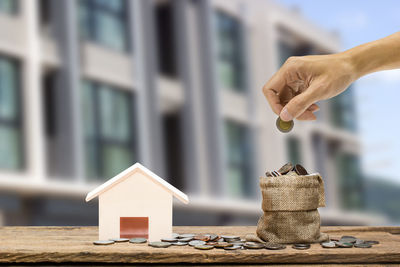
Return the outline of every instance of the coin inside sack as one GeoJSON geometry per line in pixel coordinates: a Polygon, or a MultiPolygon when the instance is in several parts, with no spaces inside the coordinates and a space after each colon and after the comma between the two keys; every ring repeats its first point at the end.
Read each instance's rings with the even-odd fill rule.
{"type": "Polygon", "coordinates": [[[307,175],[308,173],[305,168],[301,165],[300,164],[296,164],[294,167],[295,172],[299,175],[307,175]]]}
{"type": "Polygon", "coordinates": [[[283,121],[279,116],[276,121],[276,126],[278,129],[280,131],[284,133],[290,132],[293,128],[294,124],[294,122],[293,120],[289,121],[283,121]]]}
{"type": "Polygon", "coordinates": [[[160,248],[166,248],[172,245],[170,244],[172,243],[166,242],[152,242],[148,243],[148,245],[153,247],[160,248]]]}
{"type": "Polygon", "coordinates": [[[203,245],[195,245],[194,248],[202,250],[209,250],[214,248],[214,246],[209,245],[205,245],[205,244],[203,245]]]}
{"type": "Polygon", "coordinates": [[[291,163],[287,163],[281,167],[278,171],[279,173],[283,175],[287,173],[293,169],[293,164],[291,163]]]}
{"type": "Polygon", "coordinates": [[[137,243],[135,244],[143,243],[147,242],[147,239],[143,238],[133,238],[128,241],[131,243],[137,243]]]}
{"type": "Polygon", "coordinates": [[[99,241],[94,241],[93,244],[96,245],[110,245],[116,243],[112,240],[97,240],[99,241]]]}

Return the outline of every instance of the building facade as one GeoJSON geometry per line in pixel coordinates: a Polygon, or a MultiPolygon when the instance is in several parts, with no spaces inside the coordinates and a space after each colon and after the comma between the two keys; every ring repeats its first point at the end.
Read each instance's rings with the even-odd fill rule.
{"type": "Polygon", "coordinates": [[[289,160],[301,163],[310,171],[320,171],[326,183],[327,207],[321,211],[324,224],[375,224],[368,215],[348,211],[363,206],[362,179],[359,163],[360,145],[356,132],[356,121],[351,90],[331,101],[322,103],[317,122],[297,122],[293,131],[287,135],[279,133],[275,127],[276,115],[271,112],[261,90],[262,86],[287,58],[294,55],[333,53],[341,49],[338,37],[315,26],[295,11],[285,9],[271,1],[219,0],[116,0],[112,1],[92,0],[0,0],[0,206],[2,225],[93,225],[97,223],[97,206],[83,202],[83,196],[97,185],[138,161],[190,196],[192,205],[184,206],[175,203],[174,225],[255,224],[261,212],[258,179],[266,170],[275,170],[289,160]]]}

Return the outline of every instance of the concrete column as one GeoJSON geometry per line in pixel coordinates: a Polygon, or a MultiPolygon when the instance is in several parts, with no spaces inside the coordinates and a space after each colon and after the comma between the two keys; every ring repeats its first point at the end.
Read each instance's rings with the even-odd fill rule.
{"type": "Polygon", "coordinates": [[[80,84],[80,60],[78,23],[77,10],[77,0],[64,0],[62,1],[52,1],[52,22],[54,25],[54,35],[57,43],[62,65],[58,72],[57,86],[53,89],[57,90],[56,98],[57,130],[56,144],[58,153],[56,161],[59,165],[57,171],[60,175],[73,177],[81,182],[84,180],[84,138],[82,128],[82,122],[80,84]]]}
{"type": "Polygon", "coordinates": [[[137,77],[138,94],[137,97],[138,113],[139,145],[140,161],[146,166],[162,177],[165,175],[164,158],[164,154],[162,134],[162,119],[160,110],[159,97],[157,85],[158,74],[157,63],[157,57],[155,41],[155,31],[153,5],[153,1],[147,1],[133,0],[128,2],[131,15],[130,24],[130,30],[131,38],[134,50],[132,54],[136,72],[134,76],[137,77]]]}

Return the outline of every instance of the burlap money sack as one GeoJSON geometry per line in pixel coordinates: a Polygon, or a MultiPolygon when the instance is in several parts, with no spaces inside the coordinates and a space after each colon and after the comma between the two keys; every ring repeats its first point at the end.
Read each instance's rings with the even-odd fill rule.
{"type": "Polygon", "coordinates": [[[264,212],[258,222],[257,229],[257,235],[264,241],[269,242],[286,244],[293,243],[312,243],[325,241],[329,238],[328,235],[320,232],[320,216],[317,207],[325,207],[324,183],[319,173],[299,176],[292,171],[286,175],[275,177],[260,177],[260,185],[262,193],[262,208],[264,212]]]}

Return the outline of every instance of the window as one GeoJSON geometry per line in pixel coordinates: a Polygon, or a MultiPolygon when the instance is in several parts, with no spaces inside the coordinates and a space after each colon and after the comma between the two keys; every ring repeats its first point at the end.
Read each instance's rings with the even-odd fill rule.
{"type": "Polygon", "coordinates": [[[340,195],[341,203],[342,207],[346,209],[359,209],[363,207],[363,179],[361,173],[360,163],[359,158],[355,155],[339,152],[336,156],[336,160],[337,168],[339,176],[339,184],[341,196],[340,195]]]}
{"type": "Polygon", "coordinates": [[[355,87],[351,86],[341,94],[330,100],[331,116],[331,121],[334,126],[352,131],[356,131],[357,127],[356,117],[354,105],[354,88],[355,87]]]}
{"type": "Polygon", "coordinates": [[[297,139],[299,138],[291,137],[287,139],[287,152],[289,160],[292,164],[302,164],[301,153],[300,141],[297,139]]]}
{"type": "Polygon", "coordinates": [[[244,55],[242,39],[242,27],[240,23],[237,19],[222,12],[216,12],[217,34],[217,46],[218,58],[217,69],[220,82],[223,87],[239,91],[245,91],[244,70],[244,55]]]}
{"type": "Polygon", "coordinates": [[[171,1],[157,5],[156,10],[157,41],[159,61],[159,71],[163,74],[174,77],[176,77],[177,73],[176,54],[175,32],[174,27],[173,7],[171,1]]]}
{"type": "Polygon", "coordinates": [[[250,170],[250,161],[251,163],[250,155],[251,155],[248,129],[244,126],[238,123],[231,121],[226,121],[225,124],[226,148],[227,162],[227,172],[228,194],[233,197],[238,197],[249,196],[251,188],[250,189],[249,178],[251,177],[250,170]]]}
{"type": "Polygon", "coordinates": [[[308,55],[315,54],[314,48],[310,45],[306,43],[290,44],[287,42],[283,41],[279,41],[278,44],[279,57],[280,61],[280,65],[283,65],[288,58],[292,56],[303,56],[308,55]]]}
{"type": "Polygon", "coordinates": [[[5,13],[14,14],[18,12],[18,0],[0,0],[0,13],[5,13]]]}
{"type": "Polygon", "coordinates": [[[121,51],[126,51],[128,48],[128,39],[126,26],[127,20],[127,15],[126,8],[127,2],[124,0],[79,0],[79,21],[80,33],[83,38],[93,41],[113,49],[121,51]]]}
{"type": "Polygon", "coordinates": [[[87,81],[83,81],[82,86],[83,129],[85,136],[85,148],[86,168],[87,176],[90,178],[104,179],[112,177],[121,171],[133,164],[137,159],[134,143],[133,97],[131,93],[118,90],[109,86],[87,81]]]}
{"type": "Polygon", "coordinates": [[[14,170],[21,169],[23,164],[22,145],[21,114],[19,99],[19,67],[16,61],[0,56],[0,169],[5,169],[14,170]]]}

